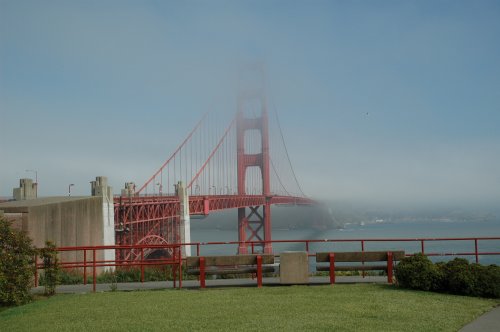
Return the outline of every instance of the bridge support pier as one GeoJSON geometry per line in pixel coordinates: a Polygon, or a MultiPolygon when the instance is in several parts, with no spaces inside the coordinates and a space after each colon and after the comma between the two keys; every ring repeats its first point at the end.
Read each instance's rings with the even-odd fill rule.
{"type": "Polygon", "coordinates": [[[258,244],[257,246],[261,247],[263,253],[272,253],[271,234],[271,207],[269,203],[264,204],[266,205],[249,207],[249,213],[247,216],[247,208],[238,208],[238,225],[239,239],[240,243],[238,249],[238,254],[245,254],[249,253],[249,247],[255,250],[255,245],[253,246],[247,242],[263,242],[263,244],[258,244]]]}
{"type": "Polygon", "coordinates": [[[271,237],[270,177],[269,136],[268,114],[265,97],[262,93],[255,95],[241,95],[239,100],[236,127],[237,125],[237,169],[238,191],[238,195],[247,195],[246,190],[246,173],[248,168],[257,166],[260,170],[262,181],[262,194],[266,196],[266,200],[265,204],[261,206],[249,207],[248,216],[246,208],[238,208],[238,229],[240,244],[237,251],[241,254],[248,253],[248,244],[245,242],[254,241],[263,241],[263,253],[272,253],[271,237]],[[245,151],[245,131],[256,130],[260,132],[260,143],[261,151],[257,153],[250,153],[254,151],[245,151]],[[256,118],[249,118],[245,117],[244,110],[247,103],[252,103],[256,99],[260,102],[261,110],[261,116],[256,118]]]}
{"type": "MultiPolygon", "coordinates": [[[[189,200],[188,193],[181,180],[176,186],[176,191],[180,201],[180,214],[179,212],[180,220],[180,231],[180,243],[191,243],[190,230],[190,221],[189,200]]],[[[182,257],[187,257],[191,256],[191,246],[184,245],[181,249],[182,257]]]]}

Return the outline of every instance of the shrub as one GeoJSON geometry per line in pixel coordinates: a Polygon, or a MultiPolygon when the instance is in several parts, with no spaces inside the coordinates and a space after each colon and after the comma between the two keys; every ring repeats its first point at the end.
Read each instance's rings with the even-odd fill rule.
{"type": "Polygon", "coordinates": [[[421,254],[405,258],[399,263],[395,270],[395,274],[398,285],[402,287],[421,290],[441,291],[459,295],[477,296],[497,298],[500,298],[500,267],[495,265],[485,266],[478,264],[471,264],[465,259],[457,258],[446,263],[439,263],[433,264],[428,258],[421,254]]]}
{"type": "Polygon", "coordinates": [[[30,290],[34,273],[34,260],[35,250],[30,239],[25,233],[12,228],[11,223],[0,217],[0,305],[18,305],[26,303],[31,300],[30,290]]]}
{"type": "Polygon", "coordinates": [[[445,291],[455,294],[487,297],[500,298],[500,267],[495,265],[485,266],[478,264],[471,264],[465,259],[456,258],[443,266],[444,275],[445,291]]]}
{"type": "Polygon", "coordinates": [[[395,275],[397,283],[401,287],[420,290],[431,290],[435,291],[442,288],[442,282],[443,274],[424,254],[416,254],[413,256],[403,258],[395,269],[395,275]]]}
{"type": "Polygon", "coordinates": [[[474,270],[477,276],[476,283],[475,294],[479,296],[485,297],[500,298],[500,267],[496,265],[482,266],[477,264],[473,264],[474,270]]]}
{"type": "Polygon", "coordinates": [[[456,258],[442,266],[442,270],[444,274],[443,282],[444,290],[453,294],[468,295],[474,295],[476,291],[476,281],[479,269],[473,269],[467,260],[462,258],[456,258]]]}
{"type": "Polygon", "coordinates": [[[44,279],[45,295],[50,296],[55,294],[56,286],[58,282],[58,276],[59,268],[58,263],[57,252],[55,244],[47,240],[45,248],[40,249],[40,255],[43,260],[44,272],[44,279]]]}

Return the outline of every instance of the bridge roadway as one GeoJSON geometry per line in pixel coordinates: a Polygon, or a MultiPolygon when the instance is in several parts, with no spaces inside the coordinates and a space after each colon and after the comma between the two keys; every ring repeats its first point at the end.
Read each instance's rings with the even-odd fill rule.
{"type": "MultiPolygon", "coordinates": [[[[118,216],[126,216],[127,224],[139,223],[153,221],[159,221],[179,216],[180,206],[180,199],[176,196],[134,196],[130,197],[114,197],[114,206],[115,218],[118,216]]],[[[211,212],[237,208],[260,206],[267,204],[276,205],[311,205],[316,203],[309,198],[288,196],[241,195],[211,195],[209,196],[189,196],[189,210],[191,215],[207,215],[211,212]]]]}

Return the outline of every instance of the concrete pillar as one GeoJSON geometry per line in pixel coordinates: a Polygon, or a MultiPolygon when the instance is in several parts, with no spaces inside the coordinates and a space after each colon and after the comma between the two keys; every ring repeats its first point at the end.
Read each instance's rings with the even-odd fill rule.
{"type": "MultiPolygon", "coordinates": [[[[115,238],[114,215],[114,207],[112,187],[108,186],[107,177],[102,176],[98,176],[95,181],[91,181],[91,190],[92,196],[99,196],[103,197],[103,220],[102,224],[103,230],[103,238],[102,245],[115,245],[115,238]]],[[[115,260],[115,250],[105,250],[104,253],[104,260],[115,260]]]]}
{"type": "MultiPolygon", "coordinates": [[[[183,181],[179,181],[176,187],[176,191],[180,201],[180,239],[181,243],[191,243],[190,232],[190,221],[189,200],[188,193],[182,182],[183,181]]],[[[187,257],[191,256],[191,246],[183,246],[182,251],[182,256],[187,257]]]]}
{"type": "Polygon", "coordinates": [[[301,252],[288,251],[280,253],[280,284],[307,284],[309,279],[308,266],[308,257],[307,252],[301,252]]]}
{"type": "Polygon", "coordinates": [[[16,201],[32,199],[37,198],[37,183],[33,183],[33,180],[28,178],[22,178],[24,179],[20,179],[20,187],[18,188],[14,188],[13,190],[13,194],[14,198],[16,201]]]}
{"type": "Polygon", "coordinates": [[[134,182],[128,182],[124,184],[124,189],[121,190],[121,196],[124,197],[131,197],[135,195],[135,192],[136,186],[134,182]]]}

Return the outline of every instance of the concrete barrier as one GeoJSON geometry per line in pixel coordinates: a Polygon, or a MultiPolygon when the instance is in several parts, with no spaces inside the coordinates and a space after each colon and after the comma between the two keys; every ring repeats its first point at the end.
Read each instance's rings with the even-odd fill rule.
{"type": "Polygon", "coordinates": [[[295,251],[290,251],[281,253],[280,258],[280,284],[306,284],[309,282],[308,259],[307,252],[295,251]]]}

